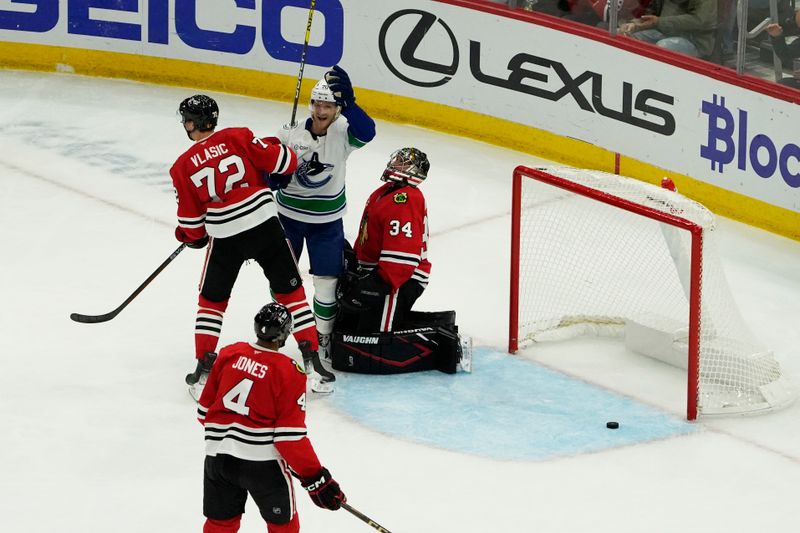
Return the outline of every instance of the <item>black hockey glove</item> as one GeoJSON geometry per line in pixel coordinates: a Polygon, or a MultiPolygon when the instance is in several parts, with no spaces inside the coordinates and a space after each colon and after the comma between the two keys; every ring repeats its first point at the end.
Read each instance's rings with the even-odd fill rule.
{"type": "Polygon", "coordinates": [[[283,175],[285,174],[269,173],[264,173],[265,178],[267,183],[271,190],[279,190],[287,187],[290,182],[292,178],[293,174],[283,175]]]}
{"type": "Polygon", "coordinates": [[[208,235],[207,235],[199,239],[186,243],[188,248],[197,249],[201,249],[205,247],[208,243],[209,239],[208,235]]]}
{"type": "Polygon", "coordinates": [[[360,312],[381,306],[386,295],[391,292],[391,288],[380,276],[375,269],[373,271],[358,278],[347,291],[343,296],[341,304],[346,310],[353,312],[360,312]]]}
{"type": "Polygon", "coordinates": [[[335,99],[337,104],[345,109],[350,105],[355,102],[355,98],[352,85],[348,75],[340,66],[336,65],[325,74],[325,80],[335,99]]]}
{"type": "Polygon", "coordinates": [[[314,477],[301,480],[303,488],[308,491],[310,497],[315,505],[324,509],[335,510],[339,509],[342,503],[346,501],[346,497],[340,488],[339,484],[331,477],[330,473],[326,468],[322,468],[322,470],[314,477]]]}

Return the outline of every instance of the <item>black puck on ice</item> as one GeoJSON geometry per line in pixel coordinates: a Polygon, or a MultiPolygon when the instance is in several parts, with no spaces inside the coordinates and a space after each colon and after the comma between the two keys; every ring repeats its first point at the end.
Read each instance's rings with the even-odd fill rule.
{"type": "Polygon", "coordinates": [[[619,427],[619,423],[615,421],[610,421],[606,423],[606,427],[610,429],[618,429],[619,427]]]}

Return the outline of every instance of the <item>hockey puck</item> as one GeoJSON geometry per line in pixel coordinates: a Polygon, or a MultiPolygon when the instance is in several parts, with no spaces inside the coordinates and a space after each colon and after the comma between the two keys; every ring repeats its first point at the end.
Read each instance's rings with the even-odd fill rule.
{"type": "Polygon", "coordinates": [[[610,429],[618,429],[619,427],[619,423],[615,421],[610,421],[606,423],[606,427],[610,429]]]}

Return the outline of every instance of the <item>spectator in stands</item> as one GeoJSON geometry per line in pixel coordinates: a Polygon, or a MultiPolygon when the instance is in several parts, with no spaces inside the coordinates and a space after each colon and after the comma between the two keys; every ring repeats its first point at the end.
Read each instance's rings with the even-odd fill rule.
{"type": "Polygon", "coordinates": [[[610,17],[610,11],[612,3],[616,4],[618,12],[617,20],[620,21],[638,18],[645,14],[651,0],[575,0],[568,14],[564,15],[564,19],[582,23],[607,29],[610,17]]]}
{"type": "Polygon", "coordinates": [[[716,36],[715,31],[717,20],[717,0],[653,0],[648,9],[646,14],[620,26],[620,33],[629,35],[636,39],[651,43],[670,50],[700,58],[708,58],[714,50],[716,36]]]}
{"type": "MultiPolygon", "coordinates": [[[[796,35],[800,34],[800,8],[782,23],[771,23],[766,27],[766,31],[769,35],[772,46],[774,52],[780,59],[784,68],[788,68],[794,70],[793,62],[800,57],[800,37],[787,44],[785,37],[787,35],[796,35]]],[[[793,77],[785,77],[777,82],[800,90],[800,72],[795,71],[793,77]]]]}

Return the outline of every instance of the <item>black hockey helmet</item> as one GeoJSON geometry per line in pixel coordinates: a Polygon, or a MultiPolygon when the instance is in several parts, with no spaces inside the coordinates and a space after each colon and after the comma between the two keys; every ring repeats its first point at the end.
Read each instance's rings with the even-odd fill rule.
{"type": "Polygon", "coordinates": [[[426,154],[417,148],[409,147],[399,149],[392,153],[386,168],[381,178],[384,181],[392,181],[404,183],[409,185],[416,186],[426,179],[430,164],[426,154]]]}
{"type": "Polygon", "coordinates": [[[264,306],[256,315],[254,319],[254,329],[258,339],[268,342],[275,342],[282,345],[291,333],[293,322],[291,313],[284,305],[274,302],[264,306]]]}
{"type": "Polygon", "coordinates": [[[196,130],[205,132],[216,129],[219,113],[219,109],[216,101],[212,98],[206,95],[199,94],[187,98],[182,101],[179,106],[178,113],[182,123],[191,120],[194,124],[196,130]]]}

